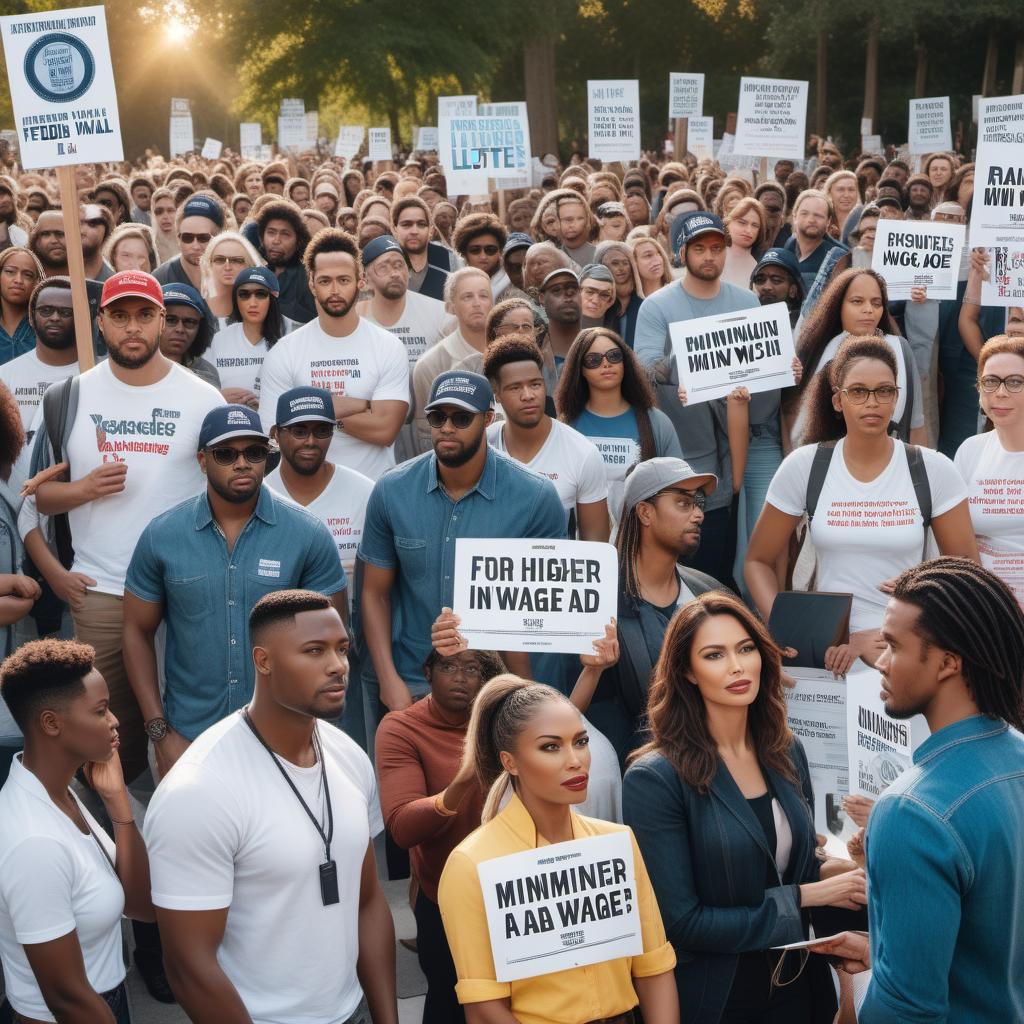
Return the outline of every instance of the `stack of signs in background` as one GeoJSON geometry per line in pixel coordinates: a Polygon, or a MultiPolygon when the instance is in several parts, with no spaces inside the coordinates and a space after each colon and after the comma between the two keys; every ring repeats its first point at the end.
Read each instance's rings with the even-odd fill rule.
{"type": "Polygon", "coordinates": [[[375,128],[371,127],[368,131],[368,159],[374,162],[389,161],[393,159],[391,132],[390,127],[381,127],[375,128]]]}
{"type": "Polygon", "coordinates": [[[306,144],[306,124],[304,103],[303,99],[282,99],[280,105],[280,111],[278,119],[278,148],[283,151],[304,149],[306,144]]]}
{"type": "Polygon", "coordinates": [[[343,158],[348,162],[357,154],[363,143],[366,129],[362,126],[340,126],[334,150],[334,156],[343,158]]]}
{"type": "Polygon", "coordinates": [[[524,100],[515,102],[478,104],[478,117],[498,119],[499,124],[492,121],[486,136],[491,145],[491,151],[498,163],[505,167],[513,167],[513,173],[494,175],[494,188],[501,190],[530,188],[532,180],[532,155],[527,106],[524,100]]]}
{"type": "Polygon", "coordinates": [[[588,156],[607,162],[626,162],[639,160],[641,153],[641,142],[639,108],[639,89],[637,80],[589,80],[587,84],[588,106],[588,156]]]}
{"type": "Polygon", "coordinates": [[[949,96],[932,98],[914,99],[909,100],[909,117],[908,136],[910,153],[916,156],[952,149],[952,142],[949,103],[949,96]]]}
{"type": "Polygon", "coordinates": [[[751,154],[759,158],[804,160],[806,144],[806,115],[809,86],[807,81],[746,77],[741,78],[734,148],[736,153],[751,154]]]}
{"type": "Polygon", "coordinates": [[[194,147],[193,123],[190,108],[190,100],[186,98],[172,98],[170,114],[170,144],[169,151],[172,158],[178,155],[192,151],[194,147]]]}
{"type": "Polygon", "coordinates": [[[872,268],[885,279],[890,300],[909,300],[914,286],[927,288],[927,299],[955,299],[966,232],[966,225],[927,221],[879,220],[872,255],[872,268]]]}
{"type": "Polygon", "coordinates": [[[240,126],[240,152],[244,160],[260,160],[262,147],[262,125],[257,122],[242,122],[240,126]]]}

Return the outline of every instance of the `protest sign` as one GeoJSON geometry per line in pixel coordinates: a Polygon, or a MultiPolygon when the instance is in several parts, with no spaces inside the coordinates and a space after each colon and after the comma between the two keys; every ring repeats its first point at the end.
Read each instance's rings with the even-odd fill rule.
{"type": "Polygon", "coordinates": [[[862,150],[863,154],[884,155],[884,146],[880,134],[862,136],[862,150]]]}
{"type": "Polygon", "coordinates": [[[393,157],[390,127],[371,128],[368,131],[368,158],[372,161],[390,161],[393,157]]]}
{"type": "Polygon", "coordinates": [[[638,160],[640,156],[639,90],[637,80],[590,80],[587,84],[588,106],[588,133],[589,157],[609,162],[638,160]]]}
{"type": "Polygon", "coordinates": [[[172,158],[180,154],[189,152],[194,149],[194,132],[191,114],[181,115],[171,115],[170,122],[170,154],[172,158]]]}
{"type": "Polygon", "coordinates": [[[303,99],[281,99],[278,121],[278,148],[282,150],[305,148],[306,143],[306,127],[304,103],[303,99]]]}
{"type": "Polygon", "coordinates": [[[625,830],[536,848],[484,861],[477,866],[486,914],[496,980],[503,983],[642,954],[643,943],[635,877],[633,850],[629,832],[625,830]]]}
{"type": "Polygon", "coordinates": [[[201,152],[202,158],[213,160],[219,159],[222,149],[222,143],[218,140],[207,137],[204,142],[201,152]]]}
{"type": "Polygon", "coordinates": [[[914,99],[909,100],[909,123],[908,132],[910,154],[923,154],[952,149],[952,143],[949,106],[949,96],[932,98],[914,99]]]}
{"type": "Polygon", "coordinates": [[[980,103],[976,162],[975,187],[972,203],[970,237],[971,247],[1015,247],[1024,250],[1024,94],[1012,97],[982,99],[980,103]]]}
{"type": "Polygon", "coordinates": [[[699,159],[709,159],[713,157],[713,117],[692,116],[688,118],[687,133],[687,150],[699,159]]]}
{"type": "Polygon", "coordinates": [[[334,150],[335,156],[351,160],[362,146],[365,134],[365,128],[361,126],[340,126],[334,150]]]}
{"type": "Polygon", "coordinates": [[[887,283],[889,298],[893,300],[910,299],[912,287],[926,287],[928,299],[955,299],[966,230],[966,225],[926,221],[879,220],[872,255],[872,269],[881,274],[887,283]]]}
{"type": "Polygon", "coordinates": [[[754,393],[790,386],[794,383],[793,368],[794,347],[788,309],[784,302],[670,324],[669,329],[681,386],[685,387],[690,405],[727,396],[736,386],[744,386],[754,393]]]}
{"type": "Polygon", "coordinates": [[[305,120],[305,146],[313,149],[317,144],[319,133],[319,128],[318,111],[314,110],[312,111],[306,111],[304,116],[305,120]]]}
{"type": "Polygon", "coordinates": [[[494,180],[494,187],[499,190],[507,190],[531,187],[532,177],[532,154],[527,106],[524,100],[502,103],[479,104],[477,113],[479,117],[502,118],[516,122],[513,128],[510,124],[504,131],[512,130],[514,134],[514,144],[517,150],[515,159],[518,169],[516,173],[496,176],[494,180]]]}
{"type": "Polygon", "coordinates": [[[869,117],[861,117],[861,124],[860,133],[862,137],[871,135],[873,130],[873,119],[869,117]]]}
{"type": "Polygon", "coordinates": [[[262,125],[257,122],[243,122],[239,124],[240,132],[240,153],[246,160],[260,160],[260,151],[262,144],[262,125]]]}
{"type": "Polygon", "coordinates": [[[458,539],[456,545],[453,609],[461,620],[459,629],[471,649],[575,653],[593,653],[592,641],[604,636],[605,627],[617,613],[618,567],[615,549],[609,543],[558,540],[509,539],[498,540],[458,539]]]}
{"type": "Polygon", "coordinates": [[[670,73],[669,92],[669,118],[689,118],[703,115],[704,73],[670,73]]]}
{"type": "Polygon", "coordinates": [[[473,115],[446,117],[439,127],[439,156],[445,169],[450,193],[464,195],[489,193],[493,180],[498,188],[526,188],[532,179],[529,131],[525,102],[480,105],[473,115]]]}
{"type": "Polygon", "coordinates": [[[981,291],[981,305],[986,306],[1024,306],[1024,246],[989,248],[989,279],[982,282],[981,291]]]}
{"type": "Polygon", "coordinates": [[[259,159],[264,162],[270,162],[273,158],[273,147],[269,144],[262,144],[260,148],[260,154],[259,159]]]}
{"type": "MultiPolygon", "coordinates": [[[[450,147],[446,150],[445,140],[450,140],[452,135],[452,120],[477,117],[477,97],[473,95],[461,95],[459,96],[438,96],[438,151],[439,159],[446,172],[450,193],[459,192],[452,186],[450,178],[451,168],[447,166],[451,158],[450,147]]],[[[478,174],[472,180],[469,188],[461,194],[467,194],[475,190],[476,183],[481,179],[478,174]]]]}
{"type": "Polygon", "coordinates": [[[805,154],[805,129],[809,82],[766,78],[742,77],[741,82],[735,134],[735,152],[765,157],[803,159],[805,154]]]}
{"type": "Polygon", "coordinates": [[[0,24],[16,130],[19,138],[22,168],[29,169],[123,160],[123,151],[115,86],[103,5],[1,17],[0,24]]]}
{"type": "Polygon", "coordinates": [[[416,150],[421,152],[438,151],[438,128],[429,126],[420,126],[417,133],[416,150]]]}

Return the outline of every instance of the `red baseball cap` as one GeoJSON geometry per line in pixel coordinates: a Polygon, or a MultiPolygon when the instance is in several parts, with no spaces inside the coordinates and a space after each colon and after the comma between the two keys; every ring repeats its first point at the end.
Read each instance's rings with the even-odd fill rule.
{"type": "Polygon", "coordinates": [[[100,302],[100,309],[104,308],[111,303],[120,299],[129,297],[146,299],[163,310],[164,306],[162,288],[158,281],[150,274],[140,271],[123,271],[114,274],[104,282],[100,302]]]}

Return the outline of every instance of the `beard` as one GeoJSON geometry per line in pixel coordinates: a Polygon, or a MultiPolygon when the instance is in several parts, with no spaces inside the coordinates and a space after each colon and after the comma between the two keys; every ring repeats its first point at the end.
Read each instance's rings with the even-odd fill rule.
{"type": "Polygon", "coordinates": [[[388,284],[380,288],[381,295],[386,299],[393,300],[401,298],[407,292],[407,286],[401,282],[388,282],[388,284]]]}
{"type": "Polygon", "coordinates": [[[358,293],[350,300],[341,299],[341,307],[331,309],[317,302],[317,307],[327,316],[333,318],[344,318],[352,309],[358,297],[358,293]]]}
{"type": "Polygon", "coordinates": [[[47,338],[37,335],[38,339],[45,347],[55,351],[65,351],[73,347],[76,343],[76,338],[73,328],[70,332],[66,332],[56,338],[47,338]]]}
{"type": "Polygon", "coordinates": [[[45,268],[58,269],[66,266],[67,258],[66,250],[63,250],[60,256],[53,255],[44,251],[46,250],[36,250],[36,254],[45,268]]]}
{"type": "Polygon", "coordinates": [[[232,504],[244,504],[248,502],[258,493],[262,483],[262,478],[257,478],[254,486],[249,491],[235,491],[208,475],[207,480],[209,485],[220,498],[232,504]]]}
{"type": "Polygon", "coordinates": [[[468,463],[479,451],[484,440],[484,432],[481,432],[474,440],[466,443],[459,451],[452,455],[443,456],[437,452],[437,442],[434,446],[435,454],[439,462],[447,468],[458,468],[468,463]]]}
{"type": "Polygon", "coordinates": [[[147,364],[159,350],[159,342],[154,342],[151,347],[149,342],[144,340],[147,349],[140,356],[126,356],[119,350],[107,343],[108,355],[113,363],[125,369],[137,369],[147,364]]]}

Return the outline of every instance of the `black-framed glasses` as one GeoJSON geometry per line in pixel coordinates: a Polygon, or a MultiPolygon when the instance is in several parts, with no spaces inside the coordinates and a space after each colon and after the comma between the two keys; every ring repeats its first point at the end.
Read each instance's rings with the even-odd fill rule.
{"type": "Polygon", "coordinates": [[[864,405],[868,400],[873,395],[878,405],[887,405],[894,402],[899,392],[899,388],[894,385],[882,385],[876,388],[869,388],[859,385],[840,389],[842,393],[846,395],[850,402],[855,405],[864,405]]]}
{"type": "Polygon", "coordinates": [[[248,464],[252,465],[264,463],[267,459],[269,454],[269,449],[266,445],[254,444],[240,450],[230,446],[222,446],[205,449],[219,466],[226,467],[234,465],[239,457],[243,457],[248,464]]]}
{"type": "Polygon", "coordinates": [[[471,255],[481,255],[494,256],[498,254],[500,250],[498,246],[493,244],[472,244],[467,247],[467,253],[471,255]]]}
{"type": "Polygon", "coordinates": [[[674,495],[676,503],[682,512],[691,512],[695,507],[703,512],[706,507],[707,497],[703,490],[690,491],[679,487],[667,487],[656,493],[653,497],[669,494],[674,495]]]}
{"type": "Polygon", "coordinates": [[[326,439],[333,435],[335,428],[335,424],[319,423],[313,425],[309,424],[298,424],[285,426],[280,429],[286,430],[297,440],[305,440],[312,436],[318,439],[326,439]]]}
{"type": "Polygon", "coordinates": [[[184,317],[173,314],[165,314],[165,321],[168,327],[177,327],[179,324],[187,330],[197,330],[202,321],[200,319],[192,317],[184,317]]]}
{"type": "Polygon", "coordinates": [[[179,240],[184,244],[189,245],[197,242],[204,245],[208,244],[213,236],[209,233],[198,233],[187,232],[179,234],[179,240]]]}
{"type": "Polygon", "coordinates": [[[601,352],[597,352],[591,351],[586,353],[582,360],[584,368],[593,370],[599,368],[603,362],[607,361],[609,365],[616,365],[621,364],[624,360],[624,355],[621,349],[617,347],[601,352]]]}
{"type": "Polygon", "coordinates": [[[996,393],[1002,385],[1008,393],[1015,394],[1024,390],[1024,376],[1014,374],[1007,377],[1001,377],[994,375],[986,375],[978,379],[977,383],[978,389],[987,393],[996,393]]]}
{"type": "Polygon", "coordinates": [[[244,302],[252,300],[258,300],[262,301],[270,298],[270,292],[266,289],[260,289],[248,290],[243,288],[238,290],[237,297],[240,302],[244,302]]]}
{"type": "Polygon", "coordinates": [[[442,427],[450,420],[454,427],[459,430],[467,428],[474,420],[478,414],[474,412],[459,410],[452,412],[448,412],[438,409],[427,412],[426,419],[430,427],[437,429],[442,427]]]}
{"type": "Polygon", "coordinates": [[[73,319],[74,313],[73,309],[69,307],[59,307],[51,305],[39,305],[36,310],[36,316],[44,319],[48,319],[52,317],[57,316],[64,320],[69,320],[73,319]]]}

